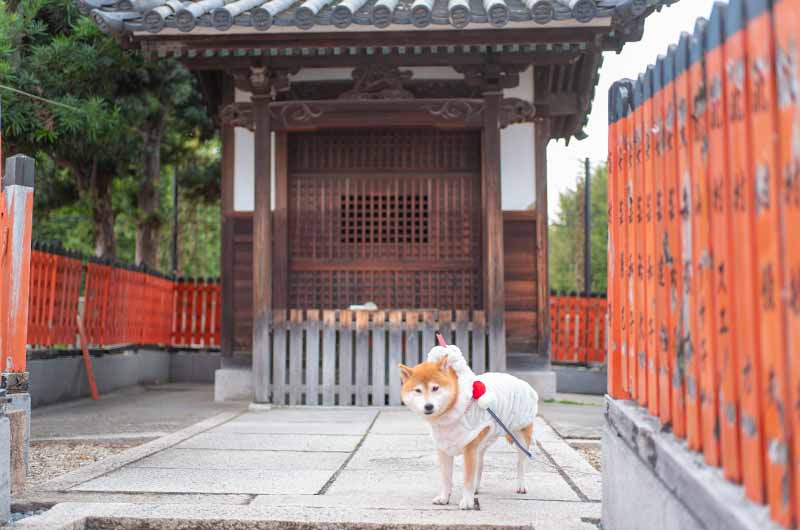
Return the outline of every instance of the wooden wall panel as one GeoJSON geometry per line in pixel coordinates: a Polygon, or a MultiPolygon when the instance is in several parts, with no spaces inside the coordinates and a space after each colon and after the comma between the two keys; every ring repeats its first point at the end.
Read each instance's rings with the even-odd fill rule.
{"type": "Polygon", "coordinates": [[[536,212],[504,212],[504,223],[505,299],[506,309],[505,313],[507,352],[536,352],[539,339],[537,305],[538,298],[536,256],[536,212]]]}

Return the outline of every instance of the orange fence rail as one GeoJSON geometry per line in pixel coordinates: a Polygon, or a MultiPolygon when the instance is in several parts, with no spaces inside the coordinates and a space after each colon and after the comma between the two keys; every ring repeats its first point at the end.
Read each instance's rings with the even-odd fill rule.
{"type": "Polygon", "coordinates": [[[120,264],[105,260],[85,259],[77,254],[68,252],[55,245],[33,245],[31,270],[27,344],[37,347],[71,346],[76,344],[77,318],[81,314],[86,343],[101,347],[125,344],[141,344],[188,347],[217,347],[220,342],[220,316],[221,306],[219,280],[212,279],[171,278],[143,268],[120,264]]]}
{"type": "Polygon", "coordinates": [[[607,307],[605,294],[592,294],[588,296],[580,296],[574,293],[568,294],[551,293],[550,302],[552,358],[554,363],[577,364],[602,364],[606,361],[607,307]]]}
{"type": "Polygon", "coordinates": [[[610,90],[609,165],[609,392],[614,398],[635,400],[687,443],[690,450],[701,452],[709,465],[721,467],[726,478],[741,484],[750,500],[768,505],[773,519],[784,527],[796,527],[800,513],[800,246],[794,227],[800,223],[800,110],[797,87],[800,83],[800,0],[731,0],[729,4],[716,3],[710,19],[698,21],[693,35],[687,34],[638,79],[618,81],[610,90]]]}

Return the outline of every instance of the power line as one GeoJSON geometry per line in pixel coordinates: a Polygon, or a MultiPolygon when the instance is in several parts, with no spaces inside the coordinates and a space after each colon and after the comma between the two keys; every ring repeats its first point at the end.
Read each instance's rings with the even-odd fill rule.
{"type": "Polygon", "coordinates": [[[34,94],[12,87],[6,85],[0,84],[0,89],[2,89],[37,100],[53,105],[62,107],[72,111],[84,113],[84,110],[67,104],[43,97],[34,94]]]}

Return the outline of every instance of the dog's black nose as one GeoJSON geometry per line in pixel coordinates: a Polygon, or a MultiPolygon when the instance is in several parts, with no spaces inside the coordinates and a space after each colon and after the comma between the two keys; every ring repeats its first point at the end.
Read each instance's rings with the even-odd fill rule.
{"type": "Polygon", "coordinates": [[[426,412],[432,412],[434,408],[434,405],[430,403],[427,403],[424,408],[426,412]]]}

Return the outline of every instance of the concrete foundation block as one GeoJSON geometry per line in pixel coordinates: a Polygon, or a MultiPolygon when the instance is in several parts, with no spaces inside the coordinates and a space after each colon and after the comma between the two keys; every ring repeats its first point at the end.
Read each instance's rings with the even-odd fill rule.
{"type": "Polygon", "coordinates": [[[553,399],[556,395],[557,383],[556,373],[551,370],[511,370],[511,374],[529,383],[537,392],[541,400],[553,399]]]}
{"type": "Polygon", "coordinates": [[[581,366],[554,366],[553,368],[557,376],[557,391],[560,393],[567,393],[586,394],[604,396],[607,391],[607,373],[604,369],[594,368],[589,368],[581,366]]]}
{"type": "Polygon", "coordinates": [[[217,352],[176,352],[171,355],[170,362],[170,381],[175,382],[198,383],[213,383],[215,379],[215,371],[221,367],[221,355],[217,352]]]}
{"type": "Polygon", "coordinates": [[[4,416],[0,416],[0,523],[4,523],[9,520],[11,511],[11,479],[10,450],[11,446],[10,425],[9,419],[4,416]]]}
{"type": "Polygon", "coordinates": [[[23,410],[6,411],[6,416],[9,422],[10,440],[10,487],[11,493],[17,493],[23,490],[25,485],[27,470],[27,464],[25,456],[25,450],[27,423],[27,415],[23,410]]]}
{"type": "Polygon", "coordinates": [[[602,522],[604,528],[616,530],[673,530],[777,530],[781,528],[770,520],[768,508],[754,504],[745,497],[743,488],[725,480],[720,470],[705,464],[702,455],[688,451],[686,444],[670,433],[662,431],[659,422],[635,403],[607,398],[603,439],[603,481],[602,522]]]}
{"type": "Polygon", "coordinates": [[[24,462],[26,473],[29,463],[31,431],[31,395],[27,392],[22,393],[8,394],[9,402],[6,406],[6,411],[22,411],[25,415],[25,425],[23,451],[24,462]]]}
{"type": "Polygon", "coordinates": [[[222,368],[215,371],[214,388],[214,397],[215,401],[252,401],[254,398],[254,388],[252,370],[245,368],[222,368]]]}

